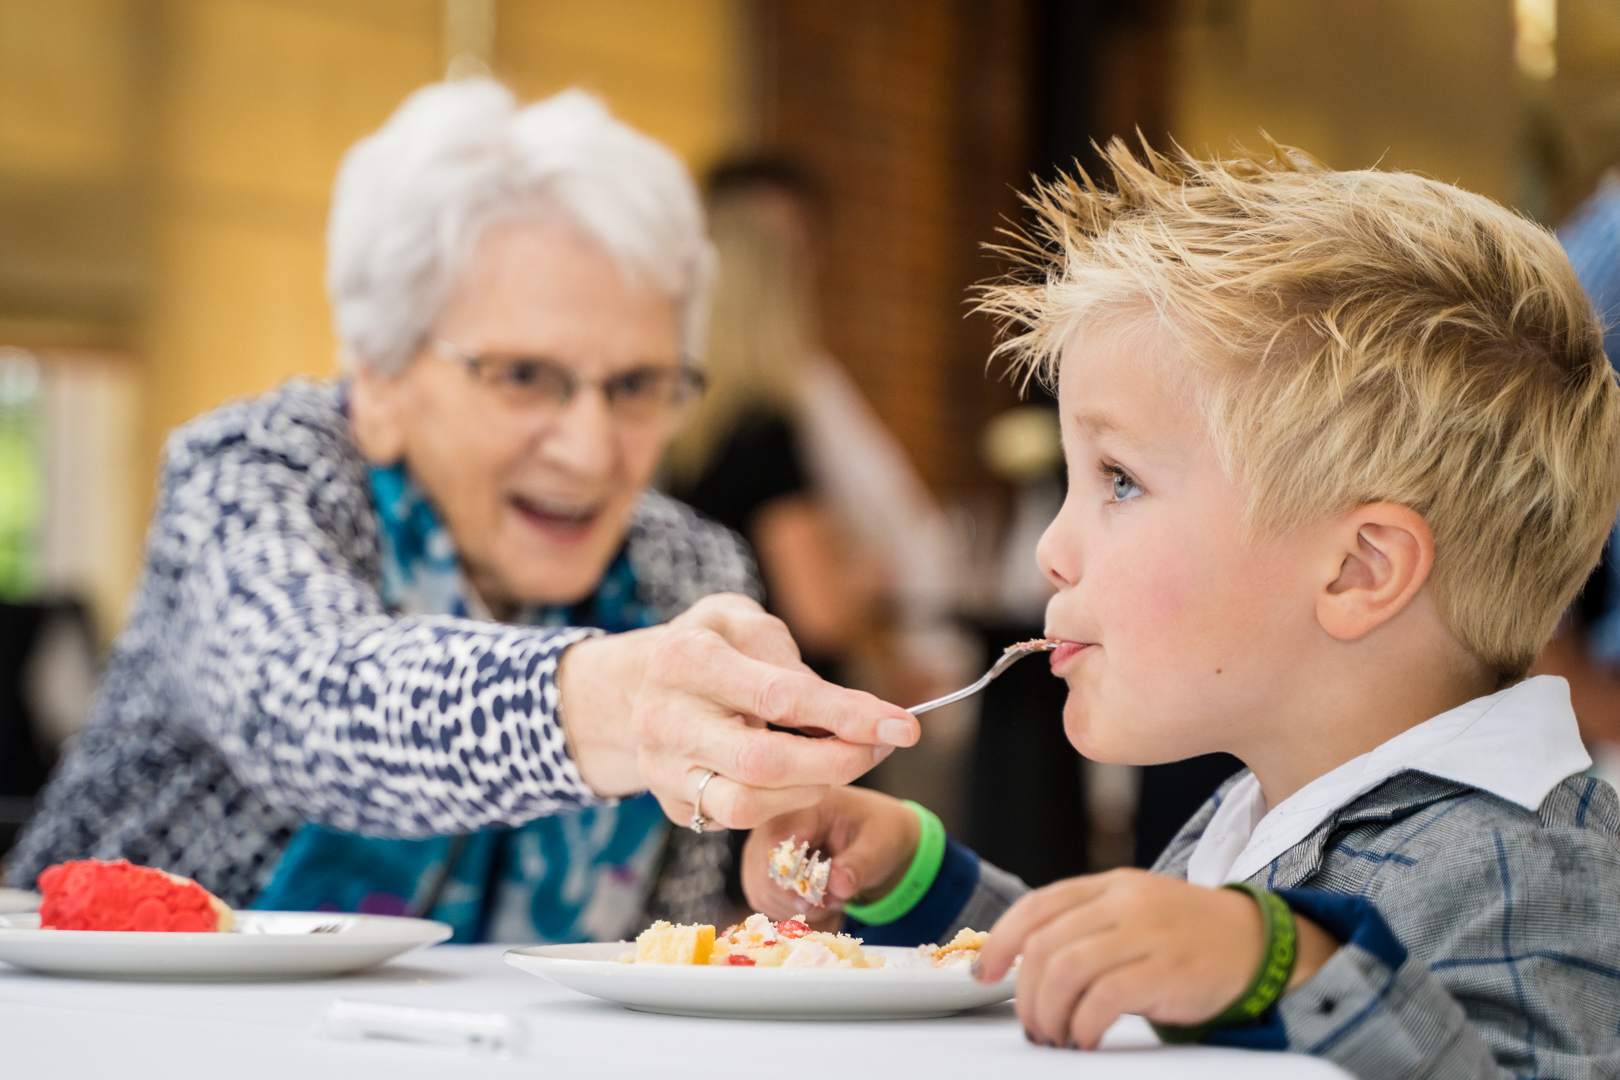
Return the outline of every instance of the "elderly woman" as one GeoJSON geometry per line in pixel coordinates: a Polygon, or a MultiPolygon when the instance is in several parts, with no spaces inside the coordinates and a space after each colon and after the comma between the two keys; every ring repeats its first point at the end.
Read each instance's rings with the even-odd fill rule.
{"type": "Polygon", "coordinates": [[[8,882],[27,887],[46,864],[77,857],[123,858],[193,877],[232,904],[408,912],[449,918],[459,938],[574,940],[622,935],[651,914],[712,918],[724,911],[725,837],[703,826],[744,827],[813,802],[919,734],[908,713],[810,676],[784,628],[745,596],[757,590],[747,551],[733,535],[646,487],[686,405],[693,399],[712,264],[695,189],[677,158],[575,91],[520,110],[497,84],[473,81],[425,88],[345,158],[332,205],[328,283],[347,374],[338,384],[297,382],[198,419],[172,436],[131,623],[116,645],[94,719],[67,755],[7,865],[8,882]],[[813,740],[766,726],[830,731],[813,740]]]}

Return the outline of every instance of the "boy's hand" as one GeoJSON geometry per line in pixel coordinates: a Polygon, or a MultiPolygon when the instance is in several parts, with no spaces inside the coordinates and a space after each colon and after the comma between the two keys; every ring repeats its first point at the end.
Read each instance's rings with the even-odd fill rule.
{"type": "MultiPolygon", "coordinates": [[[[1016,1006],[1027,1036],[1037,1043],[1093,1049],[1120,1014],[1133,1013],[1161,1023],[1194,1026],[1216,1016],[1244,991],[1261,961],[1263,918],[1253,898],[1235,890],[1205,888],[1138,870],[1119,870],[1061,881],[1023,896],[996,923],[975,967],[975,976],[984,983],[1001,979],[1020,953],[1016,1006]]],[[[1339,946],[1333,938],[1309,920],[1296,916],[1300,948],[1289,990],[1308,979],[1339,946]]]]}
{"type": "Polygon", "coordinates": [[[915,814],[899,800],[867,789],[845,787],[832,789],[824,800],[814,807],[779,816],[752,830],[742,854],[742,880],[746,897],[754,909],[776,919],[804,913],[814,927],[836,923],[845,904],[856,898],[878,898],[897,885],[909,865],[919,841],[920,827],[915,814]],[[832,858],[828,886],[822,907],[811,907],[804,899],[772,882],[768,874],[769,852],[791,836],[832,858]]]}

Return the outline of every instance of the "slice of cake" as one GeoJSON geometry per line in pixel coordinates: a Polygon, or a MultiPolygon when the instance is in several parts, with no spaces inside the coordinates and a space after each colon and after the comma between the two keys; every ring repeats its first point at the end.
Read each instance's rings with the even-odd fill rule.
{"type": "Polygon", "coordinates": [[[711,925],[674,925],[660,919],[638,935],[634,963],[704,965],[710,962],[715,942],[715,928],[711,925]]]}
{"type": "Polygon", "coordinates": [[[231,908],[192,880],[152,868],[137,866],[125,860],[109,861],[89,859],[56,864],[39,873],[38,887],[43,896],[39,911],[41,928],[65,930],[168,932],[224,932],[235,926],[231,908]]]}

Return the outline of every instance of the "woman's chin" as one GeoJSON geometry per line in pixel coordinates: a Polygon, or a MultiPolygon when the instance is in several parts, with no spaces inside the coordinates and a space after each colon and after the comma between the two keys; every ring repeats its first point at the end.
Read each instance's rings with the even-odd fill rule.
{"type": "Polygon", "coordinates": [[[506,592],[527,602],[546,605],[577,602],[595,590],[619,546],[617,539],[599,528],[578,536],[568,536],[558,539],[536,530],[524,529],[492,552],[489,567],[501,581],[506,592]]]}

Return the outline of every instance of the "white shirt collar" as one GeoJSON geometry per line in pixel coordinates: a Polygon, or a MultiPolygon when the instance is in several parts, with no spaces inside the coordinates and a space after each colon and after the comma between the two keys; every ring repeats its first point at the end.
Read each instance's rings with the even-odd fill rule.
{"type": "Polygon", "coordinates": [[[1478,698],[1423,722],[1307,784],[1268,812],[1257,780],[1250,774],[1228,791],[1187,863],[1189,882],[1210,887],[1247,879],[1308,836],[1337,810],[1402,771],[1415,770],[1478,788],[1534,811],[1559,782],[1590,767],[1591,760],[1582,744],[1564,678],[1540,675],[1488,696],[1478,698]]]}

